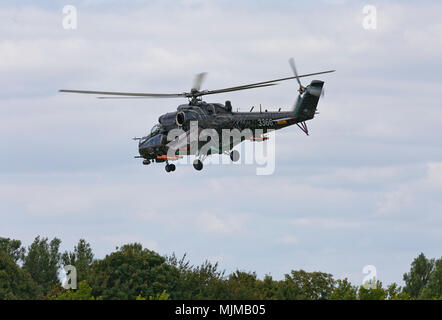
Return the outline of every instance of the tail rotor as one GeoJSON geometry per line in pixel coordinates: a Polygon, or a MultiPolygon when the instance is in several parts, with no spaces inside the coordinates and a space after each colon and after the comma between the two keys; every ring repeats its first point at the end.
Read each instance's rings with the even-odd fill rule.
{"type": "Polygon", "coordinates": [[[299,85],[299,87],[298,91],[300,95],[305,92],[306,88],[306,87],[303,86],[299,78],[299,75],[296,68],[295,62],[293,57],[289,59],[289,63],[295,76],[297,81],[299,85]]]}

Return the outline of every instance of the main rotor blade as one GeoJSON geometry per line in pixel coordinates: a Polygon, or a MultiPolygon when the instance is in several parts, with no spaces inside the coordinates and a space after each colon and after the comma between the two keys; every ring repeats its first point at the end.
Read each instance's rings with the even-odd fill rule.
{"type": "Polygon", "coordinates": [[[96,91],[74,90],[59,90],[59,92],[72,93],[86,94],[105,95],[129,96],[136,97],[141,97],[162,98],[169,98],[182,97],[186,97],[186,93],[174,94],[164,94],[142,93],[138,93],[118,92],[114,92],[96,91]]]}
{"type": "MultiPolygon", "coordinates": [[[[199,96],[229,92],[234,91],[244,90],[256,88],[272,86],[277,85],[278,84],[272,83],[270,84],[261,85],[255,86],[244,86],[233,88],[217,90],[208,90],[194,93],[195,96],[199,96]]],[[[150,98],[154,98],[156,97],[146,96],[135,96],[112,97],[108,97],[104,96],[102,97],[96,97],[99,99],[139,99],[150,98]]],[[[191,94],[186,94],[186,97],[192,97],[191,94]]]]}
{"type": "Polygon", "coordinates": [[[300,87],[302,87],[302,85],[299,78],[295,63],[295,62],[293,57],[289,59],[289,63],[294,73],[295,77],[297,77],[296,79],[300,87]]]}
{"type": "Polygon", "coordinates": [[[200,96],[205,95],[216,94],[234,91],[245,90],[257,88],[272,86],[277,85],[276,83],[272,83],[268,84],[259,85],[249,86],[245,86],[235,87],[217,90],[203,91],[197,94],[200,96]]]}
{"type": "Polygon", "coordinates": [[[250,84],[232,87],[223,89],[207,91],[202,91],[199,95],[211,94],[216,93],[232,91],[249,89],[264,86],[268,84],[272,84],[276,82],[284,81],[293,79],[297,79],[310,76],[334,72],[337,70],[327,70],[329,71],[325,71],[307,74],[299,75],[300,76],[289,77],[272,80],[261,82],[250,84]]]}
{"type": "MultiPolygon", "coordinates": [[[[264,87],[276,85],[276,82],[284,81],[288,80],[295,79],[299,82],[299,78],[328,73],[334,72],[337,70],[328,70],[330,71],[325,71],[283,78],[261,82],[226,88],[222,89],[214,90],[207,90],[203,91],[193,90],[189,93],[166,94],[150,93],[141,93],[119,92],[96,91],[78,90],[59,90],[59,92],[83,94],[107,95],[116,96],[123,96],[120,98],[131,98],[129,97],[138,98],[175,98],[184,97],[189,98],[212,94],[222,93],[264,87]]],[[[195,86],[200,86],[206,74],[204,73],[198,75],[195,81],[195,86]]],[[[114,97],[98,97],[101,99],[109,99],[114,97]]]]}
{"type": "Polygon", "coordinates": [[[192,91],[199,91],[201,87],[202,83],[206,77],[208,73],[204,72],[202,73],[197,74],[194,80],[194,85],[193,83],[192,91]]]}
{"type": "MultiPolygon", "coordinates": [[[[99,96],[101,97],[97,97],[97,99],[147,99],[164,98],[178,98],[175,96],[166,96],[168,97],[160,96],[99,96]]],[[[182,97],[184,96],[180,96],[178,97],[182,97]]]]}

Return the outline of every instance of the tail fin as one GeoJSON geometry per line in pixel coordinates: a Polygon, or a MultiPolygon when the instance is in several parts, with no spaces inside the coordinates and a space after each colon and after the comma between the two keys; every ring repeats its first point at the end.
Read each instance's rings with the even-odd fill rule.
{"type": "Polygon", "coordinates": [[[323,81],[313,80],[306,88],[304,94],[300,95],[293,111],[294,116],[297,120],[302,121],[313,119],[315,114],[319,99],[320,98],[324,83],[323,81]]]}

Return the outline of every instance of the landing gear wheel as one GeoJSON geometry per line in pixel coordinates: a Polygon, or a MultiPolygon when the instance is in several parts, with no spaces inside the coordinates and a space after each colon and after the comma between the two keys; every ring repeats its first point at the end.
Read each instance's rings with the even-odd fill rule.
{"type": "Polygon", "coordinates": [[[171,172],[175,171],[176,167],[174,164],[171,164],[169,165],[170,169],[171,172]]]}
{"type": "Polygon", "coordinates": [[[237,150],[233,150],[230,154],[230,157],[233,162],[237,162],[240,158],[240,155],[238,151],[237,150]]]}
{"type": "Polygon", "coordinates": [[[199,171],[201,171],[203,168],[203,164],[201,160],[198,159],[194,161],[193,164],[194,168],[199,171]]]}
{"type": "Polygon", "coordinates": [[[170,165],[167,164],[165,167],[166,172],[170,172],[171,170],[170,165]]]}
{"type": "Polygon", "coordinates": [[[143,165],[149,165],[151,163],[150,160],[146,159],[144,160],[143,161],[143,165]]]}

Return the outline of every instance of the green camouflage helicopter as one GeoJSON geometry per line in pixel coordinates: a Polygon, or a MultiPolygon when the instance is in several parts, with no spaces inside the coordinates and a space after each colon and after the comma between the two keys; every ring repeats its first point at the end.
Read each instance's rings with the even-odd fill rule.
{"type": "Polygon", "coordinates": [[[263,141],[269,139],[264,135],[271,130],[276,130],[292,125],[296,125],[308,135],[308,128],[305,122],[314,118],[319,100],[323,93],[324,81],[314,80],[304,88],[299,78],[334,72],[334,70],[298,75],[293,57],[289,61],[294,76],[250,84],[215,90],[200,90],[203,81],[207,74],[203,73],[197,75],[192,88],[189,92],[170,94],[93,91],[77,90],[60,90],[60,92],[101,95],[100,99],[135,98],[188,98],[189,102],[178,106],[176,111],[163,114],[147,136],[133,139],[138,141],[139,155],[135,158],[142,158],[145,166],[153,162],[160,163],[166,162],[165,171],[170,172],[175,171],[176,166],[168,162],[180,159],[185,155],[195,155],[194,168],[199,171],[203,169],[203,161],[210,154],[229,154],[232,161],[239,161],[239,152],[231,149],[246,139],[254,141],[263,141]],[[279,81],[296,79],[299,85],[299,96],[292,110],[284,111],[279,110],[270,112],[261,110],[253,112],[253,108],[248,112],[234,112],[230,101],[223,103],[208,103],[202,100],[202,96],[265,87],[276,85],[279,81]],[[239,132],[239,136],[213,140],[209,148],[207,139],[200,139],[200,133],[205,130],[210,130],[215,134],[221,135],[225,130],[239,132]],[[192,128],[196,129],[196,134],[192,134],[192,128]]]}

